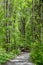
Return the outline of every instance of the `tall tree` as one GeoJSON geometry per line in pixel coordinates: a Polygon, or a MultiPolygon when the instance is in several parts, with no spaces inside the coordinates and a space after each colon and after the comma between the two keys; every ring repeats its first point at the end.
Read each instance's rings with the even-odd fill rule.
{"type": "Polygon", "coordinates": [[[35,24],[31,26],[34,28],[32,28],[33,34],[32,32],[33,36],[33,40],[36,41],[41,41],[40,37],[41,39],[40,34],[41,36],[40,32],[41,34],[41,26],[39,25],[43,24],[39,21],[41,21],[41,12],[42,14],[41,9],[42,5],[41,4],[42,0],[33,0],[33,11],[32,9],[33,17],[32,15],[33,19],[32,17],[33,20],[32,24],[35,24]]]}

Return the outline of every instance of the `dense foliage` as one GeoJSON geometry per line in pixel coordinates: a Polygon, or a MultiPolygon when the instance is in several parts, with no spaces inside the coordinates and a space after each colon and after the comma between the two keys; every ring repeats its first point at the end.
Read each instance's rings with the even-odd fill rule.
{"type": "Polygon", "coordinates": [[[32,30],[35,32],[32,32],[33,36],[33,43],[31,45],[31,58],[33,62],[37,65],[43,65],[43,31],[42,33],[43,29],[43,17],[42,19],[43,15],[42,17],[43,9],[43,5],[42,7],[43,1],[41,0],[37,0],[32,2],[34,3],[33,6],[33,15],[34,13],[33,18],[33,25],[34,23],[33,28],[32,30]]]}
{"type": "Polygon", "coordinates": [[[22,50],[25,49],[26,50],[26,49],[29,49],[30,46],[30,36],[31,36],[31,33],[30,32],[31,30],[30,29],[31,29],[31,26],[30,25],[32,24],[30,23],[30,18],[31,18],[32,1],[29,0],[29,1],[28,0],[25,1],[25,0],[19,0],[18,2],[17,0],[12,0],[11,2],[10,0],[6,0],[6,1],[5,0],[2,0],[0,1],[1,4],[0,4],[0,46],[2,47],[0,48],[0,63],[3,63],[12,58],[12,57],[15,57],[15,53],[16,55],[20,54],[20,50],[22,50]],[[29,38],[29,41],[28,38],[29,38]],[[1,51],[2,48],[2,51],[1,51]],[[2,52],[3,51],[3,53],[2,52]],[[31,4],[31,5],[30,4],[31,4]],[[28,30],[29,29],[29,30],[28,30]],[[5,52],[4,52],[5,51],[5,52]],[[4,53],[4,54],[3,54],[4,53]]]}
{"type": "Polygon", "coordinates": [[[18,49],[17,51],[17,49],[12,51],[9,53],[7,53],[5,49],[0,46],[0,63],[5,63],[11,59],[15,57],[17,57],[15,56],[20,54],[20,50],[18,49]]]}
{"type": "Polygon", "coordinates": [[[32,43],[31,50],[32,48],[31,53],[31,58],[33,62],[37,65],[43,65],[43,44],[35,43],[33,45],[32,43]]]}
{"type": "Polygon", "coordinates": [[[20,1],[16,0],[1,0],[0,3],[0,63],[3,63],[12,58],[16,56],[14,55],[16,55],[20,54],[21,50],[25,50],[23,51],[27,50],[30,50],[31,52],[31,58],[34,62],[35,63],[38,65],[43,65],[43,1],[41,0],[18,0],[20,1]]]}

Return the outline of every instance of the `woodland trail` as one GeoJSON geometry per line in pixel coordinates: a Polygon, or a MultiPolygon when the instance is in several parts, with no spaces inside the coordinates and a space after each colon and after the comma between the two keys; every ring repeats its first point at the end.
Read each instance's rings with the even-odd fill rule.
{"type": "Polygon", "coordinates": [[[6,64],[8,65],[34,65],[34,64],[30,62],[30,53],[25,52],[23,53],[15,58],[16,59],[11,60],[6,64]]]}

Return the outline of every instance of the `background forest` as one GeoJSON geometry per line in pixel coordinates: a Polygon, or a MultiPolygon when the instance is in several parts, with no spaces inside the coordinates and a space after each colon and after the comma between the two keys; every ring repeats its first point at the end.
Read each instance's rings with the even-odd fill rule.
{"type": "Polygon", "coordinates": [[[43,65],[43,0],[18,0],[20,1],[16,0],[0,0],[0,63],[4,63],[11,59],[17,55],[19,55],[22,51],[26,51],[30,52],[31,61],[35,63],[37,65],[43,65]]]}

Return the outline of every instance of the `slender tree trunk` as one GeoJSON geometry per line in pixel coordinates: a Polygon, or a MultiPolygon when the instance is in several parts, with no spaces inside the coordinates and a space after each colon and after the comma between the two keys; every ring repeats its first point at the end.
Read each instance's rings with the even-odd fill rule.
{"type": "MultiPolygon", "coordinates": [[[[10,7],[9,4],[9,0],[4,0],[4,6],[5,16],[6,24],[5,22],[6,28],[6,39],[5,40],[8,45],[10,42],[10,32],[9,25],[11,22],[9,20],[10,13],[9,8],[10,7]]],[[[7,51],[9,51],[9,48],[7,48],[7,51]]]]}
{"type": "Polygon", "coordinates": [[[21,32],[24,37],[25,37],[25,18],[22,18],[21,21],[21,32]]]}
{"type": "Polygon", "coordinates": [[[32,24],[32,30],[33,34],[32,32],[33,37],[32,35],[34,41],[38,41],[39,43],[41,36],[40,38],[41,33],[40,35],[41,32],[41,29],[40,24],[43,22],[40,22],[42,17],[41,14],[42,9],[41,6],[41,1],[39,0],[37,3],[37,0],[33,0],[33,5],[32,10],[33,14],[32,19],[33,19],[32,24]],[[38,18],[39,16],[39,20],[38,18]],[[35,14],[36,13],[38,14],[35,14]]]}

